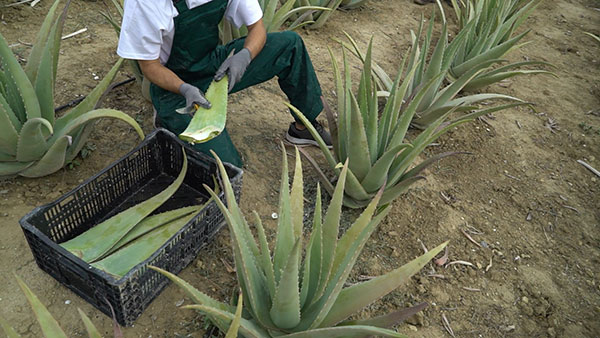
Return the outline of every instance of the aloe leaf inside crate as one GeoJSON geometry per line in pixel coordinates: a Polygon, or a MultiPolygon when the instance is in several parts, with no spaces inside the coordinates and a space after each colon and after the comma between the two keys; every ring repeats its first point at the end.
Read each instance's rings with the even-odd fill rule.
{"type": "Polygon", "coordinates": [[[131,242],[105,258],[101,260],[91,264],[93,266],[115,276],[122,277],[134,267],[148,258],[173,236],[179,231],[191,220],[196,216],[198,211],[183,217],[178,218],[143,235],[136,240],[131,242]]]}
{"type": "Polygon", "coordinates": [[[61,244],[61,246],[88,263],[96,260],[104,255],[129,232],[132,228],[155,210],[166,201],[177,191],[184,179],[187,171],[187,158],[182,148],[183,154],[183,166],[177,178],[166,189],[147,200],[132,207],[112,217],[93,227],[82,234],[72,239],[61,244]]]}
{"type": "Polygon", "coordinates": [[[212,82],[207,91],[205,96],[211,104],[211,108],[207,109],[200,107],[196,110],[194,116],[185,131],[178,136],[183,140],[193,144],[206,142],[216,137],[224,130],[226,122],[227,114],[228,76],[226,76],[221,80],[212,82]]]}

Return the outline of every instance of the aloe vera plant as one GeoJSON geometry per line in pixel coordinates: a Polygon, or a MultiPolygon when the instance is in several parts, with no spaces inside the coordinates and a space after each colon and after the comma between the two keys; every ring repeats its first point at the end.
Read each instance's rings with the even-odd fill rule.
{"type": "Polygon", "coordinates": [[[220,81],[213,81],[206,92],[206,98],[212,103],[209,109],[199,106],[188,126],[179,136],[179,138],[193,144],[207,142],[220,134],[224,130],[227,116],[228,77],[226,76],[220,81]]]}
{"type": "MultiPolygon", "coordinates": [[[[307,242],[303,236],[304,201],[302,167],[297,149],[293,183],[290,190],[286,153],[283,149],[279,212],[276,238],[272,254],[259,215],[254,213],[257,242],[237,203],[222,162],[217,158],[227,204],[215,199],[225,218],[229,227],[238,281],[242,292],[244,309],[239,325],[239,333],[245,337],[364,337],[372,335],[391,337],[404,337],[395,331],[388,328],[420,308],[371,319],[347,321],[348,317],[395,289],[406,281],[445,247],[445,243],[399,268],[371,280],[343,288],[352,268],[365,244],[379,223],[389,213],[389,207],[377,207],[382,193],[377,194],[374,199],[348,230],[338,240],[345,176],[349,171],[346,163],[341,170],[341,175],[324,218],[321,213],[322,203],[319,187],[317,191],[311,234],[307,242]]],[[[217,301],[202,293],[180,278],[159,268],[151,267],[165,275],[184,290],[198,304],[185,307],[199,310],[205,314],[225,333],[230,327],[236,310],[233,306],[217,301]]]]}
{"type": "MultiPolygon", "coordinates": [[[[535,60],[502,64],[508,61],[500,59],[510,51],[521,47],[528,43],[519,43],[529,31],[514,35],[516,30],[543,0],[468,0],[460,1],[452,0],[453,8],[456,15],[461,33],[465,35],[464,39],[455,42],[457,51],[452,57],[448,77],[449,81],[455,81],[475,66],[487,60],[494,60],[493,64],[499,66],[494,69],[488,69],[479,74],[465,85],[463,91],[473,91],[514,76],[530,74],[547,74],[557,77],[554,73],[541,69],[520,69],[526,66],[538,66],[542,65],[552,67],[549,63],[535,60]]],[[[443,12],[443,8],[439,6],[443,12]]]]}
{"type": "Polygon", "coordinates": [[[108,117],[121,119],[131,125],[142,139],[145,135],[135,120],[122,112],[109,109],[92,110],[113,79],[122,63],[122,59],[117,62],[105,77],[82,102],[63,116],[56,118],[54,111],[54,90],[62,29],[69,3],[55,21],[54,17],[59,3],[57,0],[50,9],[38,34],[27,63],[24,70],[13,54],[3,36],[0,37],[0,179],[17,175],[29,177],[40,177],[58,171],[75,158],[85,143],[95,120],[108,117]]]}
{"type": "MultiPolygon", "coordinates": [[[[260,6],[263,11],[263,22],[267,32],[275,32],[280,31],[286,22],[293,21],[285,28],[288,30],[294,30],[306,25],[310,25],[316,22],[308,19],[314,16],[320,17],[321,13],[328,12],[332,9],[318,5],[311,4],[307,2],[299,5],[298,0],[287,0],[283,1],[277,0],[258,0],[260,6]]],[[[238,28],[224,19],[219,26],[220,38],[222,43],[226,43],[230,41],[247,35],[247,28],[244,26],[238,28]]]]}
{"type": "MultiPolygon", "coordinates": [[[[42,333],[44,337],[61,338],[67,338],[67,336],[56,320],[44,305],[19,276],[15,275],[15,276],[20,287],[27,299],[41,328],[42,333]]],[[[98,338],[102,337],[98,330],[82,310],[78,308],[78,310],[87,332],[90,338],[98,338]]],[[[0,325],[8,338],[17,338],[22,337],[0,316],[0,325]]]]}
{"type": "MultiPolygon", "coordinates": [[[[398,73],[398,77],[404,76],[404,82],[408,82],[407,94],[402,109],[406,109],[417,96],[418,91],[423,93],[411,123],[415,128],[424,129],[446,114],[451,110],[458,112],[466,112],[478,110],[477,104],[487,100],[507,100],[513,102],[485,109],[468,116],[472,117],[477,116],[525,104],[522,100],[512,96],[493,93],[474,94],[457,97],[460,92],[497,60],[493,59],[483,59],[450,84],[446,84],[444,80],[449,74],[451,63],[460,49],[462,42],[468,37],[468,33],[474,26],[473,22],[464,28],[455,38],[452,43],[448,43],[447,25],[443,23],[440,37],[434,47],[432,39],[434,24],[433,13],[432,18],[420,44],[419,40],[423,34],[423,19],[420,24],[416,35],[411,30],[412,45],[406,56],[402,59],[401,68],[406,67],[406,71],[398,73]],[[408,76],[413,69],[415,74],[408,76]],[[428,59],[431,47],[433,51],[428,59]],[[426,85],[427,89],[423,90],[426,85]]],[[[376,78],[376,84],[381,90],[380,94],[385,96],[390,94],[394,84],[391,77],[374,61],[371,70],[376,78]]],[[[366,57],[352,38],[346,34],[350,44],[342,42],[343,46],[366,63],[366,57]]],[[[460,120],[465,117],[460,117],[452,121],[460,120]]]]}
{"type": "MultiPolygon", "coordinates": [[[[456,105],[451,107],[411,140],[408,139],[408,129],[419,107],[444,74],[440,72],[425,83],[414,93],[408,92],[419,67],[419,63],[411,65],[405,70],[403,65],[400,69],[382,111],[379,106],[377,86],[372,76],[371,58],[372,40],[366,52],[357,95],[352,92],[352,80],[350,74],[350,67],[343,48],[343,73],[330,50],[333,67],[337,98],[337,120],[333,115],[326,102],[324,104],[332,139],[333,147],[330,151],[316,130],[296,108],[290,107],[307,127],[319,145],[331,170],[336,174],[338,181],[342,179],[340,164],[349,161],[349,169],[346,179],[344,205],[353,208],[361,208],[367,205],[380,189],[384,189],[379,204],[386,205],[405,192],[415,181],[425,178],[419,174],[428,166],[442,158],[458,153],[454,152],[444,153],[434,156],[415,165],[416,160],[426,147],[446,132],[459,124],[470,120],[486,111],[473,112],[451,122],[447,122],[449,114],[458,109],[456,105]],[[406,75],[402,81],[400,75],[405,71],[406,75]]],[[[317,171],[324,187],[331,195],[334,186],[311,157],[303,151],[303,153],[317,171]]]]}

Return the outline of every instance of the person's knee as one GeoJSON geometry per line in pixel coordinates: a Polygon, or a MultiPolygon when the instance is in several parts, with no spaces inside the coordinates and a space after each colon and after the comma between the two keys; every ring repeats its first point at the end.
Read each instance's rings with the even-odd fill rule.
{"type": "Polygon", "coordinates": [[[299,34],[293,31],[285,31],[277,33],[280,35],[280,39],[286,43],[289,47],[299,46],[303,46],[303,41],[299,34]]]}

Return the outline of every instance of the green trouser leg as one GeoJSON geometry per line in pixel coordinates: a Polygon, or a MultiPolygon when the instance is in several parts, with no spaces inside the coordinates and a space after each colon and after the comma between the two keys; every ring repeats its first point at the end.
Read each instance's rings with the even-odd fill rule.
{"type": "MultiPolygon", "coordinates": [[[[234,87],[232,92],[236,92],[256,84],[264,82],[277,76],[280,87],[293,105],[305,114],[310,121],[315,120],[322,110],[321,89],[308,54],[301,38],[294,32],[287,31],[276,33],[269,33],[263,50],[253,60],[248,67],[242,78],[234,87]]],[[[223,46],[219,46],[207,56],[209,62],[202,62],[192,66],[184,72],[177,73],[183,80],[196,86],[203,91],[207,90],[216,71],[232,50],[238,51],[242,49],[245,39],[241,38],[233,41],[223,46]]],[[[178,114],[173,110],[185,106],[185,99],[181,96],[152,86],[154,104],[157,109],[160,123],[168,129],[177,134],[181,133],[188,126],[191,116],[178,114]]],[[[198,150],[207,154],[211,149],[215,151],[223,161],[232,163],[237,166],[241,166],[241,159],[226,130],[222,134],[210,141],[193,146],[198,150]]]]}

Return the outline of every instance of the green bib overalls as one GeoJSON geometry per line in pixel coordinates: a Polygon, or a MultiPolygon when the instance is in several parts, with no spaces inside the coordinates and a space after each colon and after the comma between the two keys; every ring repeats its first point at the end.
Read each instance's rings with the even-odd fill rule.
{"type": "MultiPolygon", "coordinates": [[[[215,0],[189,10],[185,0],[173,0],[179,14],[174,18],[175,32],[170,56],[165,66],[179,76],[182,80],[195,86],[205,92],[210,84],[218,68],[232,50],[239,51],[243,48],[245,38],[235,40],[225,45],[219,45],[219,33],[218,24],[222,20],[229,0],[215,0]]],[[[265,47],[252,61],[241,79],[231,91],[235,92],[278,76],[279,85],[292,104],[305,114],[310,121],[314,121],[322,110],[321,89],[308,54],[302,40],[295,32],[268,33],[265,47]]],[[[175,109],[184,107],[186,103],[183,96],[170,92],[152,84],[151,89],[152,102],[157,112],[160,124],[176,134],[183,132],[191,120],[190,116],[176,113],[175,109]]],[[[241,167],[242,161],[226,130],[222,134],[209,142],[195,145],[195,149],[208,154],[212,148],[222,160],[241,167]]]]}

